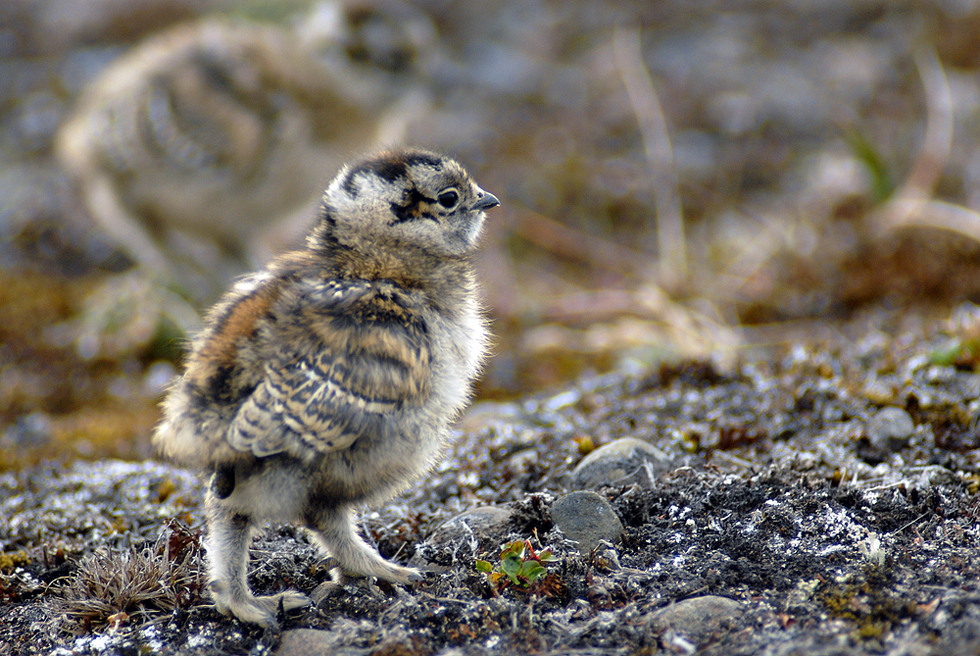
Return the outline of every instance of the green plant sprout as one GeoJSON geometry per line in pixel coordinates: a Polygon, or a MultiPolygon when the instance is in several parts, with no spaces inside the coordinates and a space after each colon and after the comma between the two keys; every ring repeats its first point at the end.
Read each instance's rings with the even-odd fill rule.
{"type": "Polygon", "coordinates": [[[495,567],[490,561],[480,559],[476,560],[476,568],[480,571],[487,574],[492,584],[496,584],[506,577],[512,585],[523,588],[527,588],[534,582],[547,574],[544,564],[552,562],[556,560],[549,547],[536,553],[529,540],[518,540],[505,545],[500,555],[500,565],[495,567]]]}

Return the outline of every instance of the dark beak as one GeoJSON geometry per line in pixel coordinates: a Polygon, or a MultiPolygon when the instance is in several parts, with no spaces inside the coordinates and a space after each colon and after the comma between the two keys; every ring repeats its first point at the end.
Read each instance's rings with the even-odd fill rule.
{"type": "Polygon", "coordinates": [[[482,192],[482,194],[471,207],[471,210],[475,211],[486,210],[500,205],[499,200],[492,194],[488,192],[482,192]]]}

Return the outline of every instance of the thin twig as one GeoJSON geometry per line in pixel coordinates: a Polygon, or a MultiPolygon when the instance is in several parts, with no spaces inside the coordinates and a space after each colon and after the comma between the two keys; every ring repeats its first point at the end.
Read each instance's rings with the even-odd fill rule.
{"type": "Polygon", "coordinates": [[[541,319],[547,323],[574,324],[590,324],[611,322],[621,317],[634,317],[641,320],[653,322],[666,329],[671,337],[671,342],[686,352],[703,354],[730,355],[741,342],[739,332],[719,322],[710,316],[673,301],[661,288],[649,283],[634,291],[612,290],[601,290],[555,297],[545,304],[540,312],[541,319]]]}
{"type": "Polygon", "coordinates": [[[634,275],[650,263],[651,256],[625,247],[608,240],[589,234],[524,207],[514,209],[514,215],[510,222],[514,233],[527,240],[558,255],[626,276],[634,275]]]}
{"type": "Polygon", "coordinates": [[[902,532],[906,529],[915,524],[929,515],[930,513],[927,512],[912,520],[894,531],[890,532],[893,534],[897,534],[902,532]]]}
{"type": "Polygon", "coordinates": [[[642,59],[639,29],[626,30],[618,26],[614,32],[613,44],[617,66],[638,121],[647,157],[652,169],[652,181],[655,198],[661,281],[669,286],[685,278],[687,269],[685,236],[678,184],[670,139],[666,122],[652,79],[642,59]]]}

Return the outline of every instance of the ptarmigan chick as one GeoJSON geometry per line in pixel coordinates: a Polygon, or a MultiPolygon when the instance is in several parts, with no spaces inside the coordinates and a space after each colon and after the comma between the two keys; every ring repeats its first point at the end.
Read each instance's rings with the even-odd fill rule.
{"type": "Polygon", "coordinates": [[[295,590],[268,597],[254,597],[246,583],[248,549],[254,528],[267,520],[303,522],[344,572],[404,583],[419,579],[418,571],[388,563],[354,533],[351,506],[382,501],[400,490],[432,464],[445,445],[449,425],[466,403],[485,353],[487,335],[471,261],[487,210],[500,204],[496,197],[480,188],[456,161],[424,150],[385,151],[342,170],[325,192],[320,213],[304,249],[279,256],[263,270],[242,278],[211,311],[191,350],[185,372],[169,393],[154,441],[163,454],[181,464],[204,469],[212,474],[206,497],[211,591],[219,611],[262,626],[275,626],[277,610],[306,606],[310,599],[295,590]]]}
{"type": "Polygon", "coordinates": [[[334,33],[214,17],[178,26],[152,36],[112,63],[86,88],[70,118],[58,129],[55,155],[76,182],[88,212],[133,260],[167,282],[176,282],[185,295],[204,306],[214,302],[232,278],[259,265],[279,246],[295,248],[313,217],[323,182],[322,171],[338,169],[349,153],[401,139],[402,103],[414,85],[417,60],[406,54],[404,66],[397,73],[362,59],[388,52],[384,42],[363,45],[358,60],[334,52],[339,37],[358,34],[351,24],[361,11],[332,2],[334,33]]]}

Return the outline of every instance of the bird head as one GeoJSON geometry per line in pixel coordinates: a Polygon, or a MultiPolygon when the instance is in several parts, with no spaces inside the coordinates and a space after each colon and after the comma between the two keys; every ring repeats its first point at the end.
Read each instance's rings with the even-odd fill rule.
{"type": "Polygon", "coordinates": [[[477,185],[457,161],[420,149],[384,151],[343,169],[325,191],[317,225],[310,237],[310,247],[347,248],[367,253],[376,248],[416,250],[439,256],[464,256],[475,250],[485,217],[484,211],[500,204],[497,198],[477,185]]]}

